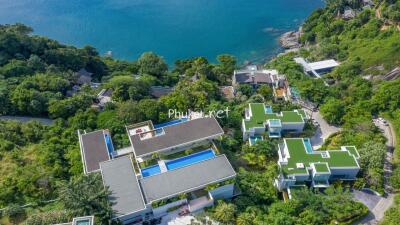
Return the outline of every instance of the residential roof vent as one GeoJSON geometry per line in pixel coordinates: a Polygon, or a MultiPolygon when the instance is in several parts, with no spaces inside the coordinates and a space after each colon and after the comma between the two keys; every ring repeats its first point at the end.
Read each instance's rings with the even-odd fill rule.
{"type": "Polygon", "coordinates": [[[299,169],[304,169],[305,168],[303,163],[296,163],[296,167],[299,169]]]}

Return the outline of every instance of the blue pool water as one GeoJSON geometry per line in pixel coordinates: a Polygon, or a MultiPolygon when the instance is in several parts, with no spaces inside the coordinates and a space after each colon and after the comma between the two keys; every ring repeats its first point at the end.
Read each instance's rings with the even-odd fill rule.
{"type": "Polygon", "coordinates": [[[265,113],[273,113],[272,107],[270,106],[265,106],[265,113]]]}
{"type": "Polygon", "coordinates": [[[111,155],[114,150],[113,147],[112,143],[111,138],[108,134],[105,134],[105,139],[108,151],[109,154],[111,155]]]}
{"type": "Polygon", "coordinates": [[[186,166],[205,160],[210,159],[215,157],[214,151],[210,149],[204,151],[193,154],[183,157],[167,162],[166,161],[166,166],[168,170],[171,170],[179,168],[186,166]]]}
{"type": "Polygon", "coordinates": [[[158,164],[153,166],[152,166],[142,169],[141,170],[142,176],[145,177],[155,175],[161,173],[161,171],[159,166],[158,164]]]}
{"type": "Polygon", "coordinates": [[[249,138],[250,144],[250,145],[254,145],[257,141],[262,140],[264,139],[260,136],[253,136],[249,138]]]}
{"type": "Polygon", "coordinates": [[[81,47],[88,44],[97,48],[101,54],[111,50],[116,58],[134,60],[145,51],[153,51],[165,57],[166,61],[171,65],[178,59],[203,56],[214,62],[217,55],[224,53],[232,54],[238,57],[239,61],[250,60],[258,61],[272,56],[281,51],[277,40],[278,36],[286,31],[297,28],[313,10],[323,6],[323,0],[1,0],[0,5],[0,24],[21,22],[33,27],[35,33],[53,38],[67,44],[71,44],[81,47]]]}
{"type": "Polygon", "coordinates": [[[156,129],[164,127],[173,125],[178,124],[184,122],[188,121],[187,120],[187,118],[180,118],[182,119],[178,119],[174,120],[159,124],[154,125],[155,130],[156,129]]]}
{"type": "Polygon", "coordinates": [[[313,153],[313,149],[309,139],[303,139],[306,149],[307,153],[313,153]]]}

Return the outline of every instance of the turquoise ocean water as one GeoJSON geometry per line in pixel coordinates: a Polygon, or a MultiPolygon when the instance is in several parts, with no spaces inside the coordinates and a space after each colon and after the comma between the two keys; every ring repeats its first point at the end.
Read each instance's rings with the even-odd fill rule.
{"type": "Polygon", "coordinates": [[[111,50],[114,57],[129,60],[137,58],[143,51],[152,51],[163,56],[169,64],[179,59],[197,56],[204,56],[213,62],[218,54],[225,53],[233,54],[242,62],[246,60],[259,61],[275,54],[280,51],[277,39],[283,32],[294,29],[315,9],[323,6],[323,0],[79,0],[0,0],[0,24],[20,22],[33,27],[35,34],[44,35],[58,40],[64,43],[81,47],[87,44],[94,46],[103,54],[111,50]]]}

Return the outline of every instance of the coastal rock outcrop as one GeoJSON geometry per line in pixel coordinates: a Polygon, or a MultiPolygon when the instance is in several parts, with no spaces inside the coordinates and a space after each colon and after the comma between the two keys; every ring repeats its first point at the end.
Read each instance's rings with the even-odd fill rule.
{"type": "Polygon", "coordinates": [[[291,31],[284,33],[280,38],[279,40],[282,47],[286,49],[290,49],[299,48],[300,46],[299,38],[300,36],[300,31],[291,31]]]}

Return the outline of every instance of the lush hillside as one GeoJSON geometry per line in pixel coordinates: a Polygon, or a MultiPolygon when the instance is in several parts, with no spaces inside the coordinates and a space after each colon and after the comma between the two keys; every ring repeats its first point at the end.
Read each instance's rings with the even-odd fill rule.
{"type": "MultiPolygon", "coordinates": [[[[108,191],[102,189],[99,176],[83,177],[76,130],[81,129],[92,130],[104,128],[110,129],[116,149],[129,146],[124,125],[151,119],[156,123],[168,120],[167,109],[189,110],[210,110],[230,108],[229,118],[220,118],[220,123],[229,133],[217,144],[229,158],[238,173],[237,184],[243,195],[229,202],[220,202],[206,214],[225,224],[253,225],[270,224],[346,224],[366,214],[366,207],[353,201],[347,190],[349,184],[356,188],[367,187],[383,192],[383,159],[386,149],[384,145],[385,139],[371,121],[372,117],[380,115],[390,120],[400,135],[400,79],[387,79],[386,74],[400,65],[399,1],[381,1],[370,9],[361,7],[361,1],[327,1],[327,7],[314,12],[305,22],[301,39],[305,47],[297,53],[291,53],[280,56],[265,65],[277,69],[288,76],[291,84],[299,89],[302,97],[320,105],[320,111],[328,122],[344,127],[342,132],[330,137],[323,148],[335,148],[341,145],[356,145],[360,151],[362,170],[356,183],[336,184],[323,194],[305,190],[299,191],[294,199],[284,204],[272,184],[277,172],[276,142],[270,140],[262,141],[252,148],[242,142],[240,127],[244,107],[250,102],[268,102],[275,110],[292,109],[299,107],[288,103],[272,103],[271,89],[265,85],[256,91],[245,85],[241,86],[235,99],[229,102],[220,95],[218,86],[229,84],[236,62],[234,56],[222,55],[218,57],[218,64],[212,64],[202,57],[176,61],[174,69],[168,69],[162,57],[146,52],[137,60],[128,62],[101,56],[91,47],[77,48],[61,44],[56,41],[33,35],[31,28],[20,24],[0,26],[0,114],[49,117],[56,119],[52,125],[42,125],[36,122],[23,123],[0,121],[0,208],[4,208],[0,223],[50,224],[68,221],[73,216],[95,214],[99,224],[106,224],[111,206],[105,201],[108,191]],[[292,60],[297,54],[312,60],[328,58],[335,58],[342,64],[324,78],[331,86],[326,86],[323,81],[310,78],[304,74],[302,68],[292,60]],[[94,81],[103,83],[98,89],[83,85],[73,96],[69,94],[76,83],[75,72],[83,68],[92,73],[94,81]],[[103,88],[112,88],[114,102],[107,105],[101,112],[91,108],[94,97],[103,88]],[[152,85],[176,86],[172,93],[159,99],[153,98],[149,92],[152,85]],[[358,12],[354,19],[344,20],[340,16],[349,6],[358,12]]],[[[387,214],[384,224],[396,224],[400,208],[398,203],[387,214]]],[[[400,189],[400,166],[396,165],[391,182],[394,189],[400,189]]],[[[315,128],[308,123],[305,135],[309,135],[315,128]]]]}
{"type": "MultiPolygon", "coordinates": [[[[383,193],[383,164],[385,151],[384,140],[377,128],[373,126],[371,119],[376,116],[382,116],[388,119],[393,125],[399,141],[400,130],[400,81],[399,74],[396,68],[400,68],[400,44],[399,11],[400,1],[375,1],[375,6],[371,8],[364,8],[360,1],[327,1],[327,7],[316,11],[304,22],[301,40],[305,47],[298,52],[279,57],[267,65],[278,68],[289,76],[292,84],[298,87],[303,97],[313,102],[320,104],[320,110],[327,122],[344,127],[343,131],[329,138],[324,147],[328,148],[337,147],[344,144],[353,144],[358,147],[361,155],[361,163],[362,171],[356,185],[362,187],[369,187],[383,193]],[[341,62],[340,66],[323,78],[330,86],[325,86],[322,80],[310,80],[302,74],[302,69],[291,60],[298,55],[305,57],[311,61],[329,58],[333,58],[341,62]],[[346,20],[342,18],[344,11],[352,8],[356,14],[354,18],[346,20]]],[[[394,162],[394,170],[391,182],[395,190],[400,189],[399,145],[397,140],[394,162]]],[[[394,208],[388,212],[384,224],[395,224],[398,222],[394,218],[399,216],[399,207],[397,203],[394,208]]]]}

